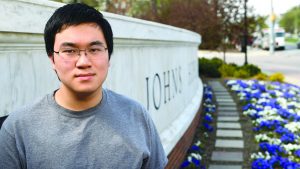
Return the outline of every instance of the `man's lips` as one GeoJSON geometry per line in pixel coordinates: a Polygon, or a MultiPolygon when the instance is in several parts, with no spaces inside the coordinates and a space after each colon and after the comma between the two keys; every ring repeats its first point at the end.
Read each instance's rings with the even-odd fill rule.
{"type": "Polygon", "coordinates": [[[80,74],[75,74],[75,78],[79,78],[81,80],[89,80],[96,74],[94,73],[84,73],[80,74]]]}
{"type": "Polygon", "coordinates": [[[81,74],[75,74],[75,77],[81,77],[94,76],[96,74],[94,73],[83,73],[81,74]]]}

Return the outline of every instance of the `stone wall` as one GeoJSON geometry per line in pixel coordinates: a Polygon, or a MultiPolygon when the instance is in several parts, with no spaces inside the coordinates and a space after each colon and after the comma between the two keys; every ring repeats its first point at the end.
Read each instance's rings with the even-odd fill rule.
{"type": "MultiPolygon", "coordinates": [[[[201,41],[200,35],[190,31],[156,23],[109,13],[104,13],[104,15],[112,25],[114,35],[115,49],[111,59],[109,74],[104,86],[122,94],[126,95],[138,101],[148,109],[156,125],[164,146],[165,151],[169,153],[183,135],[190,125],[198,110],[202,97],[202,83],[198,76],[197,48],[201,41]]],[[[52,69],[44,48],[43,35],[43,30],[46,22],[55,9],[64,4],[49,1],[33,0],[0,0],[0,68],[2,73],[0,87],[2,89],[0,97],[0,117],[8,114],[14,109],[48,93],[58,88],[59,82],[53,70],[52,69]]]]}

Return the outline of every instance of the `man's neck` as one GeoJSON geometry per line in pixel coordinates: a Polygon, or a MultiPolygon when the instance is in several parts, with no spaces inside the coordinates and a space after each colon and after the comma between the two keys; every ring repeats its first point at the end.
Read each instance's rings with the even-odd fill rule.
{"type": "Polygon", "coordinates": [[[74,111],[80,111],[88,109],[93,107],[100,103],[100,102],[102,99],[102,88],[92,93],[76,93],[66,89],[62,87],[55,93],[54,99],[55,98],[56,103],[63,107],[74,111]]]}

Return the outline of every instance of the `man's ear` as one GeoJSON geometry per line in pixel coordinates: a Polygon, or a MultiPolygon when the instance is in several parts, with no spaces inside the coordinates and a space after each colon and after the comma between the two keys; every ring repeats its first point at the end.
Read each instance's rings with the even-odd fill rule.
{"type": "Polygon", "coordinates": [[[53,55],[49,55],[48,58],[49,58],[52,65],[52,67],[55,71],[55,66],[54,55],[52,54],[53,55]]]}
{"type": "Polygon", "coordinates": [[[52,68],[55,72],[57,76],[59,81],[61,81],[59,77],[55,68],[55,64],[54,55],[50,55],[48,56],[52,65],[52,68]]]}

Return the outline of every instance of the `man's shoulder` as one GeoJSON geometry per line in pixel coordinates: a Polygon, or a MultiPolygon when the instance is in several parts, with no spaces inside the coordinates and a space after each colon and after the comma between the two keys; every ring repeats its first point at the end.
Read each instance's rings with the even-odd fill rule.
{"type": "Polygon", "coordinates": [[[143,108],[142,104],[141,104],[137,101],[127,96],[120,94],[108,89],[104,90],[106,91],[107,97],[108,102],[111,103],[122,105],[126,105],[132,107],[140,108],[144,109],[143,108]]]}
{"type": "Polygon", "coordinates": [[[48,95],[44,95],[46,96],[40,97],[36,99],[32,102],[18,108],[11,112],[10,115],[14,115],[21,116],[26,115],[31,113],[35,113],[35,110],[42,109],[43,109],[43,107],[47,106],[47,103],[48,95]]]}
{"type": "Polygon", "coordinates": [[[37,116],[37,112],[38,113],[44,112],[41,110],[45,110],[45,106],[47,101],[47,94],[46,96],[38,98],[31,103],[25,105],[17,108],[10,113],[9,113],[7,118],[4,123],[13,124],[18,124],[26,122],[30,122],[32,119],[33,118],[37,116]],[[40,110],[42,111],[39,111],[40,110]]]}
{"type": "Polygon", "coordinates": [[[142,117],[144,118],[148,116],[148,112],[142,104],[135,100],[127,96],[117,93],[113,91],[109,90],[106,89],[107,99],[107,104],[111,107],[118,112],[126,112],[125,114],[129,115],[129,114],[142,117]]]}

